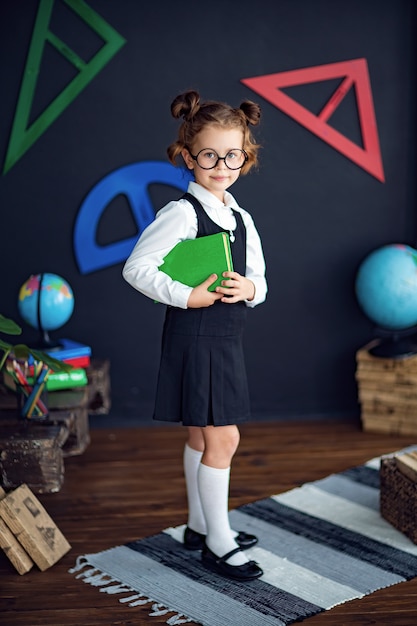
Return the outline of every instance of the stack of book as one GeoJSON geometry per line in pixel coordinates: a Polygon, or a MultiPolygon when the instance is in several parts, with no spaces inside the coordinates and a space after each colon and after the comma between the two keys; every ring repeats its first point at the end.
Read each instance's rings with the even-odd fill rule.
{"type": "Polygon", "coordinates": [[[48,391],[54,391],[84,386],[88,384],[87,374],[86,369],[91,365],[91,347],[85,344],[68,339],[60,339],[59,346],[50,349],[46,349],[45,352],[54,358],[60,360],[73,366],[71,370],[67,372],[50,372],[46,385],[48,391]]]}
{"type": "MultiPolygon", "coordinates": [[[[68,371],[48,371],[48,375],[45,384],[47,391],[55,391],[69,389],[86,386],[88,382],[86,369],[90,366],[91,360],[91,347],[85,344],[68,339],[61,339],[58,346],[48,349],[44,349],[45,352],[56,359],[72,365],[72,369],[68,371]]],[[[30,390],[36,381],[35,364],[29,363],[27,369],[25,367],[25,384],[30,390]]],[[[3,379],[5,386],[14,391],[16,390],[16,381],[9,371],[3,372],[3,379]]]]}

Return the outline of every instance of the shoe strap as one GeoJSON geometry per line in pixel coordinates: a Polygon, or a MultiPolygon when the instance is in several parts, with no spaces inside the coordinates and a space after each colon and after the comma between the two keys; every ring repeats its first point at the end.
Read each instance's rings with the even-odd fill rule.
{"type": "Polygon", "coordinates": [[[243,550],[239,546],[237,547],[221,557],[216,560],[217,563],[225,562],[232,556],[243,550]]]}

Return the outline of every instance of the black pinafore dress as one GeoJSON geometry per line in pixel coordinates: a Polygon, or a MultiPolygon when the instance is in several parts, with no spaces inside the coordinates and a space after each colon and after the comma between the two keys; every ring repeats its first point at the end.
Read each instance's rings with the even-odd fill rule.
{"type": "MultiPolygon", "coordinates": [[[[247,311],[245,302],[229,304],[218,301],[210,307],[184,309],[168,306],[163,331],[161,356],[153,419],[171,422],[181,422],[185,426],[229,425],[247,421],[250,417],[249,395],[242,340],[247,311]]],[[[244,276],[246,269],[246,231],[241,214],[233,210],[236,221],[235,240],[231,245],[234,270],[244,276]]],[[[225,231],[211,220],[195,197],[185,193],[185,198],[192,203],[196,212],[198,225],[197,238],[225,231]]]]}

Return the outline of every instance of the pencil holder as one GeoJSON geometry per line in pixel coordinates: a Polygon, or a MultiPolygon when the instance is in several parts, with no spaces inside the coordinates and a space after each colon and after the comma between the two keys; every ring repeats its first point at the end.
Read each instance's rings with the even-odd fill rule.
{"type": "Polygon", "coordinates": [[[4,375],[4,381],[9,388],[15,391],[17,400],[17,408],[19,416],[26,419],[43,420],[47,419],[49,415],[47,389],[46,383],[50,372],[49,368],[41,361],[35,361],[29,364],[18,360],[12,357],[8,357],[6,365],[6,371],[4,375]]]}

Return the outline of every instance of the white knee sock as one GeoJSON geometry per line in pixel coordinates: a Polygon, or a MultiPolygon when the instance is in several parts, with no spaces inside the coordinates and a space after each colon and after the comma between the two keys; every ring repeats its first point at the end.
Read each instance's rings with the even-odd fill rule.
{"type": "Polygon", "coordinates": [[[206,524],[200,500],[197,478],[198,471],[203,452],[196,450],[185,444],[183,458],[184,472],[186,484],[188,507],[188,526],[193,530],[202,534],[206,534],[206,524]]]}
{"type": "MultiPolygon", "coordinates": [[[[237,547],[237,543],[234,539],[235,534],[230,527],[228,512],[229,483],[230,475],[230,468],[224,469],[215,468],[200,464],[198,472],[198,484],[201,503],[207,526],[207,534],[206,541],[207,545],[211,551],[220,557],[237,547]]],[[[248,560],[242,551],[231,557],[227,562],[231,565],[240,565],[246,563],[248,560]]]]}

